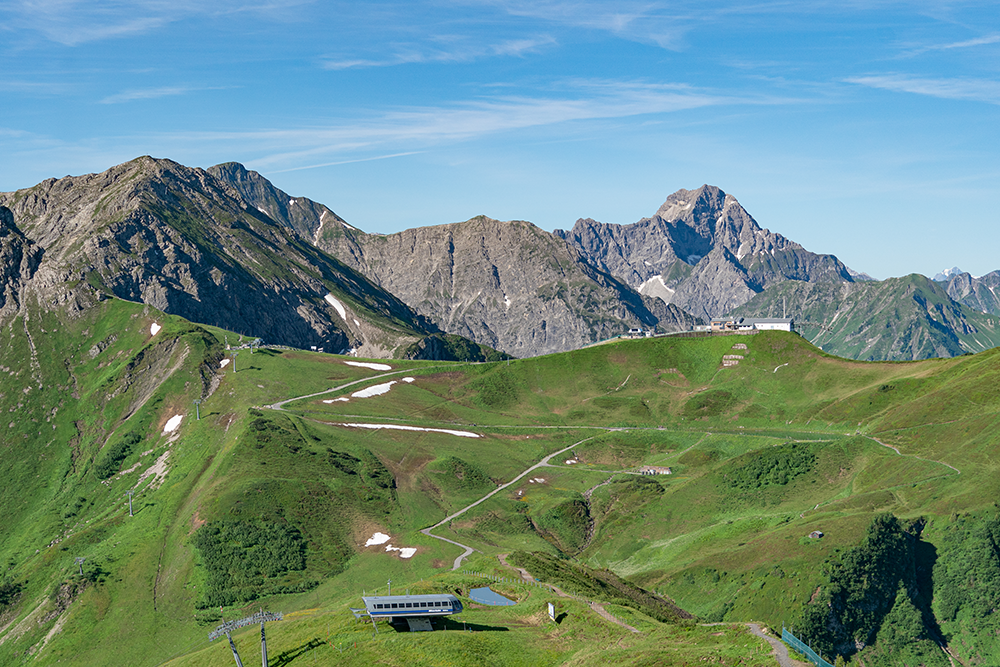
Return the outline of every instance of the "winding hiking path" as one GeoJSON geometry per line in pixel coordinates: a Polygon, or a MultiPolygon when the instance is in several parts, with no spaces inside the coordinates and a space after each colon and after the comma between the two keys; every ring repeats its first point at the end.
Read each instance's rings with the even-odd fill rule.
{"type": "Polygon", "coordinates": [[[903,454],[898,448],[880,441],[879,439],[873,436],[866,436],[878,444],[894,451],[898,456],[913,458],[918,460],[936,463],[947,467],[955,471],[956,473],[961,474],[961,471],[956,467],[942,461],[927,459],[911,454],[903,454]]]}
{"type": "Polygon", "coordinates": [[[514,484],[532,472],[539,468],[547,466],[552,458],[571,450],[580,444],[592,439],[597,436],[591,436],[546,456],[539,462],[531,466],[510,481],[498,487],[478,500],[448,516],[432,526],[421,530],[424,535],[450,543],[465,549],[467,551],[455,559],[452,570],[456,570],[460,567],[463,560],[475,550],[471,547],[440,536],[434,535],[431,531],[460,516],[469,510],[484,502],[496,494],[514,484]]]}

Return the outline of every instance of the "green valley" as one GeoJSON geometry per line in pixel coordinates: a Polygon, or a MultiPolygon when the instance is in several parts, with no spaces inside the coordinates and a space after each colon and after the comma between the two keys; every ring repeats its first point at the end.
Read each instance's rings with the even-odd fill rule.
{"type": "MultiPolygon", "coordinates": [[[[857,362],[828,355],[793,333],[635,339],[529,359],[467,363],[406,360],[372,361],[277,347],[225,350],[241,337],[129,302],[109,299],[73,315],[25,307],[0,328],[0,481],[4,529],[0,537],[0,664],[227,665],[234,660],[224,639],[210,644],[206,635],[221,622],[269,608],[286,616],[267,627],[271,664],[507,665],[678,664],[775,665],[770,646],[744,625],[752,620],[778,632],[784,623],[830,658],[866,665],[996,665],[996,585],[1000,578],[997,457],[1000,351],[914,362],[857,362]],[[399,633],[350,614],[364,592],[383,591],[391,578],[393,591],[450,592],[461,597],[467,609],[431,633],[399,633]],[[469,589],[488,584],[519,603],[493,609],[467,601],[469,589]],[[463,549],[435,535],[476,550],[455,567],[463,549]],[[557,606],[557,622],[548,619],[547,603],[557,606]]],[[[256,628],[233,634],[245,658],[258,650],[256,628]]]]}

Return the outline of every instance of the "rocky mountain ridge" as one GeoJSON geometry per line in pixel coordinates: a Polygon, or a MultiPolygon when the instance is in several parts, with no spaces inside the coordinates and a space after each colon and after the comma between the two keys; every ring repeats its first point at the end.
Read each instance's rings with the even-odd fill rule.
{"type": "Polygon", "coordinates": [[[4,243],[5,275],[16,271],[23,283],[26,270],[38,269],[27,287],[40,304],[70,303],[80,307],[103,294],[145,303],[173,314],[296,347],[318,346],[337,353],[354,349],[364,356],[389,357],[397,347],[410,345],[436,329],[402,303],[357,272],[324,253],[255,207],[249,206],[236,189],[203,170],[189,168],[171,161],[143,157],[98,174],[47,180],[32,188],[0,195],[0,204],[8,211],[3,226],[17,243],[4,243]],[[44,259],[39,262],[31,247],[44,248],[44,259]]]}
{"type": "Polygon", "coordinates": [[[554,230],[556,235],[565,239],[592,262],[640,291],[676,305],[697,316],[707,319],[738,307],[770,286],[786,280],[817,282],[854,282],[852,272],[834,256],[811,253],[795,242],[761,227],[733,196],[714,186],[705,185],[695,190],[680,190],[669,197],[653,216],[628,225],[607,224],[588,219],[579,219],[570,231],[554,230]]]}
{"type": "Polygon", "coordinates": [[[796,328],[813,343],[827,352],[851,359],[900,361],[953,356],[978,352],[1000,345],[1000,317],[976,311],[951,299],[944,285],[917,274],[882,281],[851,283],[812,283],[788,281],[764,292],[739,308],[737,314],[746,317],[781,317],[783,311],[795,314],[796,328]]]}
{"type": "Polygon", "coordinates": [[[1000,271],[993,271],[977,278],[966,272],[961,272],[953,275],[947,280],[946,291],[952,299],[974,310],[990,314],[1000,315],[1000,271]]]}
{"type": "Polygon", "coordinates": [[[464,222],[410,229],[390,235],[368,234],[348,224],[329,209],[308,199],[290,197],[257,173],[230,162],[208,169],[238,189],[248,201],[395,295],[441,329],[518,356],[530,356],[572,349],[623,333],[632,327],[670,331],[690,328],[696,320],[674,306],[641,295],[606,272],[594,267],[562,240],[526,221],[498,221],[482,215],[464,222]]]}

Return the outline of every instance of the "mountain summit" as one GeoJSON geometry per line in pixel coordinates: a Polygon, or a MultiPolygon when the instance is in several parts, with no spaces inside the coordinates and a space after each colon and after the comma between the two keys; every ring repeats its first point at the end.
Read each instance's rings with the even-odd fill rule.
{"type": "Polygon", "coordinates": [[[657,297],[699,317],[710,318],[738,307],[769,286],[787,280],[818,282],[854,282],[851,271],[834,256],[811,253],[795,242],[761,227],[733,196],[714,186],[705,185],[695,190],[680,190],[669,196],[653,216],[628,225],[607,224],[588,219],[578,220],[571,231],[555,230],[556,234],[578,249],[591,262],[646,294],[657,297]]]}
{"type": "MultiPolygon", "coordinates": [[[[298,233],[275,221],[265,207],[249,205],[238,188],[201,169],[189,168],[169,160],[142,157],[100,173],[44,181],[33,188],[0,194],[0,236],[4,237],[2,263],[2,308],[24,300],[25,280],[35,274],[27,288],[46,307],[62,304],[81,308],[108,295],[143,303],[196,322],[211,324],[295,347],[318,346],[335,353],[353,349],[369,357],[391,356],[397,348],[415,343],[436,330],[399,300],[354,270],[305,241],[298,233]]],[[[323,207],[317,216],[334,215],[323,207]]]]}

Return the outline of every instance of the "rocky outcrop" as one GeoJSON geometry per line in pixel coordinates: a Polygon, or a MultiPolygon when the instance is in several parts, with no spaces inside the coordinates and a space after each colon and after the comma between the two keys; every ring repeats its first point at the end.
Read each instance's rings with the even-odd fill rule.
{"type": "Polygon", "coordinates": [[[42,249],[26,237],[15,224],[13,214],[8,208],[0,206],[0,319],[11,313],[16,312],[20,305],[22,292],[27,281],[31,279],[40,264],[43,253],[42,249]]]}
{"type": "Polygon", "coordinates": [[[814,254],[782,236],[761,228],[735,198],[716,187],[706,185],[693,191],[681,190],[669,196],[654,216],[629,225],[606,224],[587,219],[578,221],[571,231],[555,230],[556,234],[578,249],[587,260],[645,294],[657,297],[699,317],[711,318],[745,302],[771,285],[787,280],[853,282],[851,271],[834,256],[814,254]]]}
{"type": "MultiPolygon", "coordinates": [[[[389,356],[397,346],[410,344],[429,332],[425,322],[403,303],[354,270],[321,251],[244,200],[235,188],[203,170],[188,168],[170,161],[144,157],[97,174],[48,180],[30,189],[0,195],[0,203],[8,208],[24,234],[46,250],[33,286],[42,302],[57,303],[75,290],[87,289],[150,305],[185,318],[297,347],[314,345],[337,352],[360,348],[373,356],[389,356]]],[[[10,259],[3,264],[5,273],[12,271],[10,259]]],[[[15,231],[7,234],[24,245],[15,231]]]]}
{"type": "Polygon", "coordinates": [[[501,222],[481,215],[466,222],[412,229],[386,236],[355,233],[320,238],[321,247],[361,271],[447,332],[459,334],[516,356],[528,356],[569,350],[619,334],[631,327],[655,328],[668,331],[690,328],[695,319],[677,309],[642,296],[607,273],[593,267],[562,240],[526,221],[501,222]]]}
{"type": "Polygon", "coordinates": [[[975,277],[966,272],[959,273],[950,277],[947,281],[946,290],[952,299],[972,309],[985,313],[1000,315],[1000,271],[994,271],[980,277],[975,277]]]}

